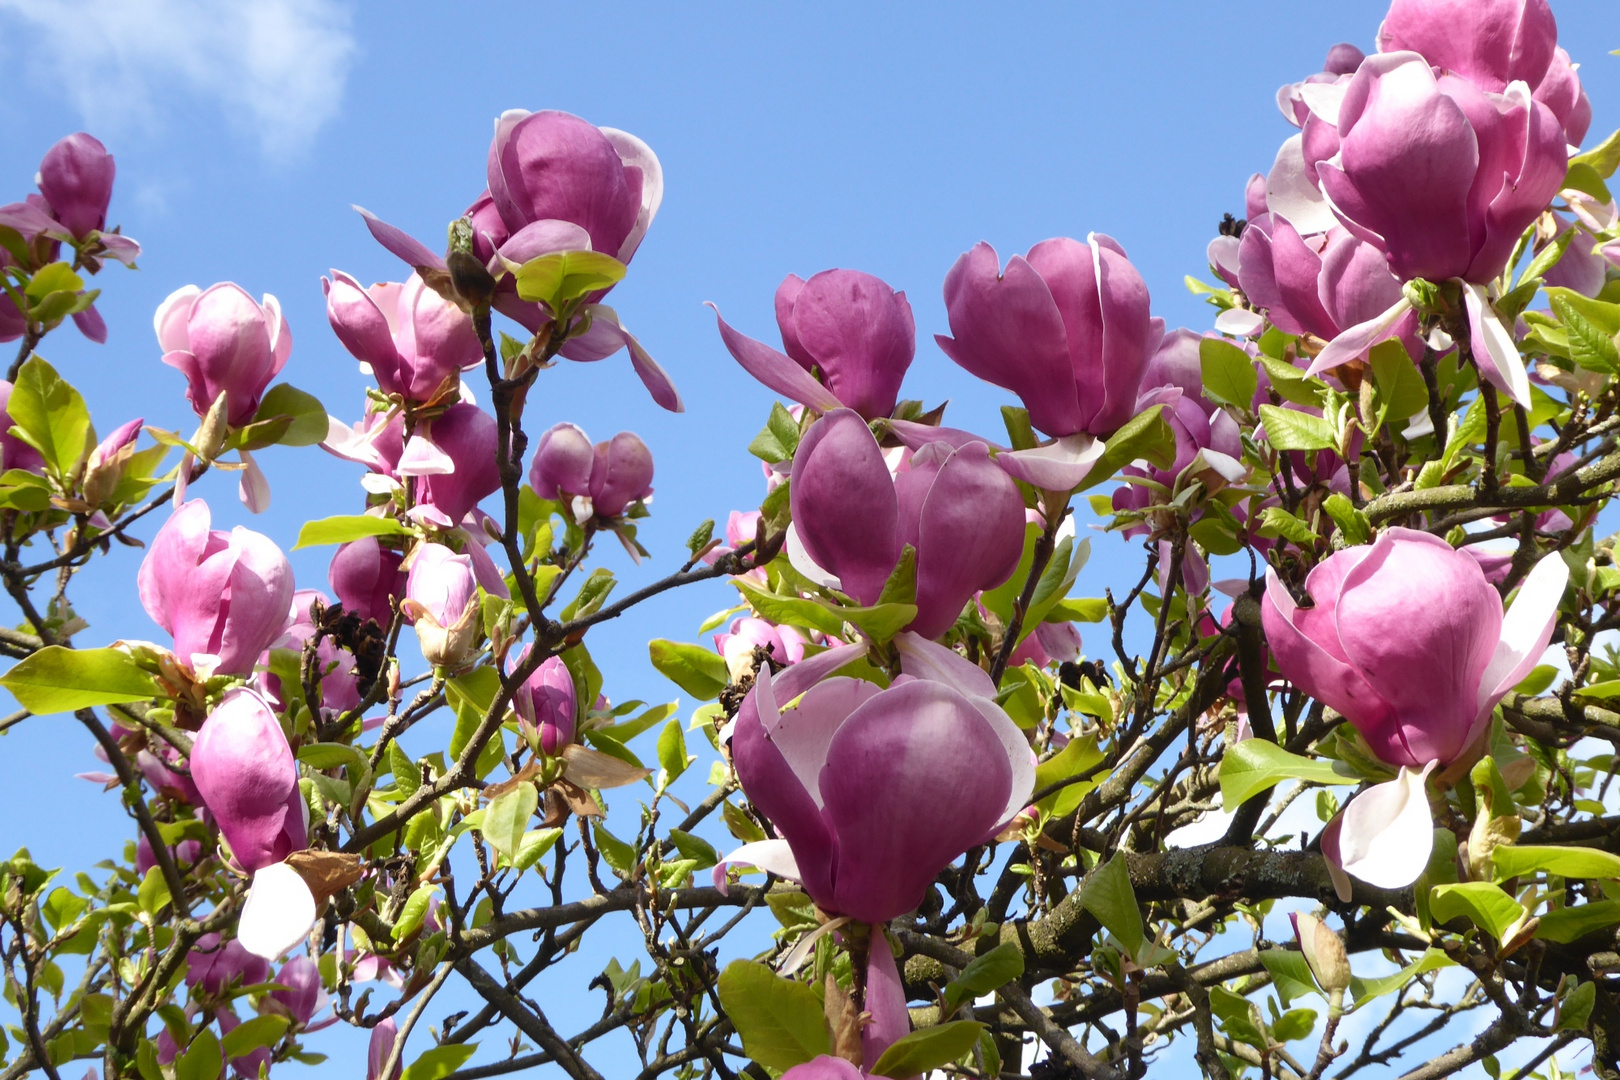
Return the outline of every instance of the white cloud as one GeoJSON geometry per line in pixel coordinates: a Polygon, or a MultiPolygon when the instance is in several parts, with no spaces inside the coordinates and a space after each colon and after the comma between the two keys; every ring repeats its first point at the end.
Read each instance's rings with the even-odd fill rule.
{"type": "Polygon", "coordinates": [[[267,158],[299,152],[338,111],[348,68],[356,50],[348,7],[337,0],[0,0],[0,24],[24,34],[7,33],[6,51],[12,63],[23,59],[46,71],[92,127],[161,126],[177,114],[193,117],[217,108],[228,125],[256,139],[267,158]]]}

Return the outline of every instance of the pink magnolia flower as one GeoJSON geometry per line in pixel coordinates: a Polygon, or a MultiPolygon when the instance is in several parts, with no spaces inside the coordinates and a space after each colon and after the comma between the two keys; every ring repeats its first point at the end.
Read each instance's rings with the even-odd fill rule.
{"type": "Polygon", "coordinates": [[[297,765],[278,720],[267,701],[255,690],[239,687],[228,692],[197,733],[190,760],[193,778],[237,864],[253,879],[237,925],[237,941],[253,955],[272,960],[288,950],[306,934],[317,916],[314,897],[304,880],[283,860],[308,844],[308,807],[299,788],[297,765]]]}
{"type": "Polygon", "coordinates": [[[851,409],[832,410],[809,429],[795,452],[790,497],[793,521],[787,542],[788,557],[814,580],[840,588],[864,604],[875,603],[907,544],[916,550],[916,617],[909,628],[930,639],[947,632],[974,593],[1002,584],[1015,571],[1023,550],[1023,499],[1012,480],[991,462],[986,443],[972,442],[955,449],[945,442],[930,443],[915,453],[907,469],[892,479],[880,448],[864,420],[851,409]]]}
{"type": "Polygon", "coordinates": [[[949,358],[973,374],[1016,393],[1028,410],[1033,426],[1052,436],[1065,436],[1083,432],[1103,438],[1132,418],[1143,372],[1162,335],[1162,324],[1150,319],[1148,288],[1119,245],[1110,238],[1093,232],[1084,244],[1064,237],[1040,242],[1025,256],[1014,256],[1002,273],[995,249],[982,242],[958,259],[947,276],[943,292],[953,337],[935,336],[949,358]]]}
{"type": "Polygon", "coordinates": [[[195,949],[188,955],[185,982],[188,987],[198,989],[211,996],[218,997],[235,985],[257,985],[269,981],[270,966],[267,960],[248,951],[238,939],[223,941],[218,933],[209,933],[198,938],[195,949]]]}
{"type": "Polygon", "coordinates": [[[447,383],[456,379],[461,369],[483,361],[482,347],[469,315],[424,285],[420,276],[414,273],[402,284],[382,282],[365,289],[353,277],[333,269],[331,280],[323,278],[329,323],[347,350],[369,368],[384,394],[398,394],[411,401],[427,402],[447,383]]]}
{"type": "Polygon", "coordinates": [[[269,538],[239,526],[228,533],[210,529],[210,510],[203,500],[192,500],[176,510],[154,539],[137,576],[141,602],[152,619],[175,637],[174,654],[203,678],[216,674],[248,675],[259,657],[287,627],[294,590],[293,572],[285,555],[269,538]]]}
{"type": "Polygon", "coordinates": [[[55,218],[74,238],[79,239],[104,228],[116,171],[113,158],[99,140],[83,131],[65,137],[53,145],[42,158],[38,175],[38,185],[55,218]]]}
{"type": "Polygon", "coordinates": [[[401,614],[415,627],[425,659],[437,667],[455,667],[466,659],[477,637],[479,626],[478,584],[471,557],[435,543],[422,543],[413,552],[401,614]]]}
{"type": "MultiPolygon", "coordinates": [[[[541,747],[547,755],[555,755],[574,738],[577,719],[577,695],[572,677],[560,655],[544,660],[515,695],[514,702],[521,721],[538,732],[541,747]]],[[[526,659],[532,646],[525,646],[514,662],[514,666],[526,659]]]]}
{"type": "Polygon", "coordinates": [[[904,673],[886,690],[859,679],[825,676],[859,656],[864,646],[843,646],[807,659],[774,677],[764,670],[740,710],[731,735],[732,756],[744,789],[784,837],[745,845],[715,868],[716,884],[724,884],[727,863],[748,863],[800,882],[821,910],[880,925],[916,907],[939,872],[968,848],[991,837],[1027,804],[1034,782],[1034,756],[1024,736],[993,700],[995,691],[987,674],[950,650],[907,632],[896,637],[904,673]]]}
{"type": "Polygon", "coordinates": [[[220,394],[227,397],[227,422],[234,427],[248,423],[258,410],[262,394],[287,362],[293,342],[277,298],[267,293],[259,304],[234,283],[222,283],[203,290],[191,284],[173,292],[159,307],[153,319],[159,343],[164,351],[163,362],[183,372],[188,382],[187,398],[198,416],[205,416],[220,394]]]}
{"type": "Polygon", "coordinates": [[[1344,871],[1373,884],[1393,888],[1411,883],[1427,864],[1433,838],[1423,780],[1434,767],[1456,761],[1479,744],[1497,702],[1533,669],[1550,640],[1569,571],[1557,553],[1544,557],[1526,579],[1512,608],[1504,615],[1501,599],[1475,558],[1427,532],[1392,527],[1370,545],[1343,549],[1317,565],[1306,580],[1312,607],[1300,607],[1271,570],[1261,610],[1266,637],[1279,672],[1293,684],[1347,718],[1378,757],[1401,770],[1399,778],[1361,793],[1345,811],[1337,838],[1344,871]]]}
{"type": "Polygon", "coordinates": [[[328,1026],[336,1017],[311,1026],[311,1021],[317,1013],[327,1007],[329,1000],[323,988],[318,964],[306,956],[296,956],[284,963],[272,981],[288,988],[269,992],[266,1001],[306,1031],[328,1026]]]}
{"type": "Polygon", "coordinates": [[[567,505],[577,521],[582,523],[594,517],[608,518],[620,516],[631,504],[652,495],[653,458],[645,443],[632,432],[621,432],[608,441],[592,445],[583,430],[571,423],[559,423],[541,436],[529,473],[530,484],[542,498],[567,505]]]}
{"type": "Polygon", "coordinates": [[[1500,93],[1517,80],[1533,87],[1540,83],[1553,60],[1557,37],[1556,21],[1546,0],[1394,0],[1380,27],[1377,42],[1380,52],[1412,51],[1421,54],[1427,63],[1473,82],[1483,91],[1500,93]]]}
{"type": "Polygon", "coordinates": [[[339,601],[346,611],[354,613],[362,620],[370,619],[385,627],[392,621],[395,602],[404,595],[407,575],[402,566],[404,555],[397,550],[383,547],[376,537],[367,537],[340,546],[329,565],[329,581],[339,601]]]}
{"type": "Polygon", "coordinates": [[[901,382],[915,355],[915,323],[907,297],[870,274],[837,268],[815,274],[807,281],[790,274],[776,291],[775,308],[785,353],[735,331],[716,313],[722,339],[738,363],[768,387],[804,405],[823,411],[841,406],[851,408],[869,420],[890,415],[895,407],[901,382]]]}

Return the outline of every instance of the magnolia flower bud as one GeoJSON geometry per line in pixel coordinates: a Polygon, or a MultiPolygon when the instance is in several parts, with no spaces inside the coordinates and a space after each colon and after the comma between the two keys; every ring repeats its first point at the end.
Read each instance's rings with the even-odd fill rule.
{"type": "Polygon", "coordinates": [[[633,503],[652,494],[653,459],[644,442],[633,433],[623,432],[593,447],[584,431],[575,425],[561,422],[541,436],[530,471],[530,484],[542,498],[565,504],[581,523],[595,517],[617,517],[633,503]]]}
{"type": "Polygon", "coordinates": [[[80,132],[62,138],[46,152],[40,164],[38,185],[56,219],[77,239],[104,228],[116,170],[113,158],[102,143],[87,133],[80,132]]]}
{"type": "Polygon", "coordinates": [[[414,624],[424,658],[435,667],[455,668],[468,658],[476,641],[479,629],[477,584],[470,556],[456,554],[443,545],[429,543],[419,546],[413,555],[401,612],[414,624]]]}
{"type": "Polygon", "coordinates": [[[224,395],[228,402],[226,413],[229,424],[235,428],[249,422],[257,412],[263,392],[286,363],[292,346],[290,331],[277,299],[267,293],[259,304],[235,283],[219,283],[204,291],[193,285],[176,290],[160,305],[153,321],[163,353],[163,362],[182,371],[188,382],[187,398],[198,416],[205,417],[216,400],[224,395]]]}
{"type": "Polygon", "coordinates": [[[94,448],[88,458],[81,488],[84,500],[92,506],[99,506],[111,497],[123,475],[125,466],[132,455],[143,423],[142,419],[138,418],[122,425],[94,448]]]}
{"type": "Polygon", "coordinates": [[[1343,943],[1338,934],[1309,913],[1289,913],[1300,948],[1319,986],[1332,997],[1340,994],[1350,986],[1352,974],[1343,943]]]}

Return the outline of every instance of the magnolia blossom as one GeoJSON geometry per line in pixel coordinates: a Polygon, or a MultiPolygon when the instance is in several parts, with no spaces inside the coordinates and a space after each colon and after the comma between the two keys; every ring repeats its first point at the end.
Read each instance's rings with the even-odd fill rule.
{"type": "Polygon", "coordinates": [[[481,500],[500,489],[497,446],[498,434],[495,418],[471,403],[461,402],[446,409],[441,415],[421,425],[403,447],[395,469],[400,476],[416,476],[416,496],[420,512],[432,507],[430,521],[445,528],[460,524],[481,500]]]}
{"type": "Polygon", "coordinates": [[[1377,886],[1395,888],[1414,881],[1428,863],[1433,837],[1423,782],[1431,770],[1477,752],[1497,703],[1536,666],[1550,639],[1569,571],[1557,553],[1544,557],[1527,577],[1507,614],[1476,559],[1426,532],[1392,527],[1369,546],[1346,547],[1316,566],[1305,581],[1312,607],[1299,606],[1272,569],[1261,611],[1267,640],[1282,676],[1346,718],[1378,757],[1401,770],[1397,779],[1362,792],[1346,809],[1334,838],[1343,871],[1377,886]]]}
{"type": "Polygon", "coordinates": [[[793,627],[776,625],[764,619],[752,617],[738,617],[731,622],[726,632],[714,636],[715,649],[725,659],[731,681],[736,682],[755,673],[755,649],[764,647],[774,661],[783,665],[797,663],[804,655],[805,638],[793,627]]]}
{"type": "Polygon", "coordinates": [[[275,713],[259,692],[241,687],[229,691],[201,727],[194,741],[190,761],[193,778],[237,865],[253,879],[237,925],[237,939],[248,952],[271,960],[289,949],[308,932],[316,917],[316,901],[307,884],[284,860],[308,845],[308,806],[299,788],[297,765],[275,713]]]}
{"type": "Polygon", "coordinates": [[[233,428],[250,422],[258,410],[262,394],[287,362],[292,346],[291,335],[277,299],[268,293],[258,303],[234,283],[221,283],[204,290],[190,284],[171,293],[158,308],[153,320],[157,338],[164,351],[163,362],[183,372],[188,382],[187,397],[198,417],[206,416],[218,397],[226,396],[226,420],[233,428]]]}
{"type": "Polygon", "coordinates": [[[904,672],[887,690],[859,679],[825,676],[859,656],[862,646],[842,646],[800,663],[773,677],[764,669],[739,712],[731,735],[732,754],[743,789],[784,837],[745,845],[715,868],[716,884],[723,884],[728,863],[748,863],[800,882],[821,910],[880,925],[917,907],[938,872],[969,848],[990,838],[1026,805],[1033,790],[1035,758],[1023,734],[993,701],[995,690],[987,674],[950,650],[907,632],[896,637],[904,672]]]}
{"type": "Polygon", "coordinates": [[[383,546],[376,537],[366,537],[340,546],[331,561],[328,574],[333,590],[344,609],[364,620],[370,619],[385,627],[392,621],[394,605],[405,593],[406,573],[402,568],[403,553],[383,546]]]}
{"type": "Polygon", "coordinates": [[[189,988],[198,989],[210,996],[219,997],[235,986],[256,985],[269,981],[270,965],[266,959],[248,951],[238,939],[222,940],[218,933],[209,933],[198,938],[194,949],[188,956],[184,981],[189,988]]]}
{"type": "MultiPolygon", "coordinates": [[[[662,167],[650,147],[632,134],[595,126],[566,112],[510,110],[497,119],[488,158],[488,187],[464,213],[474,229],[474,253],[497,275],[540,255],[569,250],[595,250],[629,263],[662,203],[662,167]]],[[[599,303],[603,290],[589,297],[578,313],[585,318],[560,352],[564,358],[589,363],[627,348],[635,371],[660,406],[679,413],[684,407],[672,381],[607,305],[599,303]]],[[[414,238],[356,206],[377,241],[420,272],[443,276],[447,270],[445,259],[414,238]]],[[[554,315],[541,304],[520,300],[510,276],[501,276],[491,304],[531,331],[538,331],[554,315]]]]}
{"type": "MultiPolygon", "coordinates": [[[[553,656],[544,660],[513,697],[521,721],[530,729],[537,731],[540,745],[547,755],[557,755],[574,737],[577,719],[577,694],[571,673],[560,656],[553,656]]],[[[528,657],[532,646],[525,646],[514,662],[514,667],[528,657]]]]}
{"type": "Polygon", "coordinates": [[[1040,242],[1025,256],[1014,256],[1002,272],[995,249],[983,242],[959,258],[946,277],[944,290],[952,337],[935,336],[945,354],[974,375],[1014,392],[1023,402],[1035,427],[1053,436],[1110,434],[1133,417],[1143,371],[1162,337],[1163,325],[1150,317],[1148,287],[1113,239],[1093,232],[1084,243],[1063,237],[1040,242]]]}
{"type": "Polygon", "coordinates": [[[467,658],[478,634],[479,622],[478,584],[471,556],[457,553],[442,544],[422,543],[413,552],[401,614],[415,627],[424,658],[437,667],[455,667],[467,658]]]}
{"type": "Polygon", "coordinates": [[[734,330],[715,311],[722,339],[741,366],[770,389],[821,412],[840,407],[851,408],[869,420],[890,415],[895,407],[901,382],[915,355],[915,322],[907,297],[870,274],[837,268],[815,274],[807,281],[790,274],[776,291],[775,307],[784,353],[734,330]]]}
{"type": "Polygon", "coordinates": [[[332,279],[321,279],[327,298],[327,315],[334,331],[347,350],[364,364],[385,394],[397,394],[412,401],[427,402],[448,383],[452,387],[460,369],[483,361],[483,350],[470,316],[426,286],[419,275],[413,274],[402,284],[383,282],[366,289],[350,276],[334,269],[332,279]]]}
{"type": "Polygon", "coordinates": [[[530,485],[543,498],[566,505],[580,524],[595,517],[610,518],[622,515],[631,504],[652,495],[653,458],[645,443],[632,432],[621,432],[612,439],[593,446],[584,431],[574,424],[558,423],[541,436],[529,473],[530,485]]]}
{"type": "Polygon", "coordinates": [[[316,1014],[328,1006],[329,1000],[323,988],[318,963],[306,956],[299,955],[292,958],[282,965],[273,981],[287,989],[270,991],[266,997],[266,1005],[285,1016],[305,1030],[314,1030],[327,1026],[336,1021],[335,1016],[312,1026],[311,1021],[316,1014]]]}
{"type": "Polygon", "coordinates": [[[100,141],[86,133],[80,132],[65,137],[53,145],[43,157],[38,174],[38,185],[55,218],[76,240],[104,228],[116,171],[114,160],[100,141]]]}
{"type": "Polygon", "coordinates": [[[908,544],[916,551],[916,617],[909,627],[926,637],[936,637],[948,630],[974,593],[1004,583],[1016,568],[1023,552],[1023,500],[1012,480],[991,462],[987,445],[979,441],[954,449],[944,441],[926,445],[910,459],[909,467],[892,479],[880,448],[863,419],[852,410],[838,408],[812,426],[795,451],[790,497],[793,520],[787,543],[790,559],[813,579],[839,588],[864,604],[874,604],[908,544]]]}
{"type": "Polygon", "coordinates": [[[293,572],[285,555],[269,538],[239,526],[228,533],[210,529],[210,510],[203,500],[193,500],[179,507],[156,535],[138,573],[137,582],[142,604],[152,619],[175,637],[174,654],[203,678],[216,674],[245,675],[288,625],[294,590],[293,572]]]}

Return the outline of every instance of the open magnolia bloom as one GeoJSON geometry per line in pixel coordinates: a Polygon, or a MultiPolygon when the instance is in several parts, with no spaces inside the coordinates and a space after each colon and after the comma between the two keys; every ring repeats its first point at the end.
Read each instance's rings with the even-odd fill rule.
{"type": "Polygon", "coordinates": [[[271,960],[281,955],[307,934],[316,917],[316,898],[302,877],[284,860],[308,844],[308,807],[299,787],[297,765],[281,726],[268,702],[255,690],[239,688],[229,691],[201,727],[194,742],[189,763],[194,781],[239,867],[253,877],[238,923],[237,940],[252,954],[271,960]]]}
{"type": "Polygon", "coordinates": [[[734,852],[715,869],[716,883],[724,886],[727,864],[750,864],[801,883],[821,911],[879,925],[918,906],[937,874],[967,849],[994,836],[1027,803],[1034,786],[1035,757],[1021,731],[993,701],[994,688],[987,674],[949,650],[909,632],[895,638],[902,655],[902,673],[887,690],[860,679],[821,676],[855,659],[862,647],[841,647],[800,663],[773,678],[764,670],[738,714],[731,735],[732,755],[745,792],[775,825],[783,839],[751,843],[734,852]]]}
{"type": "Polygon", "coordinates": [[[1429,533],[1391,527],[1371,545],[1346,548],[1320,563],[1307,577],[1306,590],[1315,606],[1301,608],[1271,570],[1261,611],[1268,644],[1284,678],[1348,719],[1379,758],[1402,771],[1395,780],[1375,786],[1357,796],[1323,840],[1331,864],[1335,851],[1345,872],[1380,887],[1397,888],[1412,883],[1428,864],[1433,831],[1423,784],[1430,772],[1478,751],[1497,703],[1534,668],[1550,641],[1569,571],[1557,553],[1544,557],[1526,578],[1512,607],[1504,614],[1499,594],[1486,580],[1478,561],[1429,533]]]}

